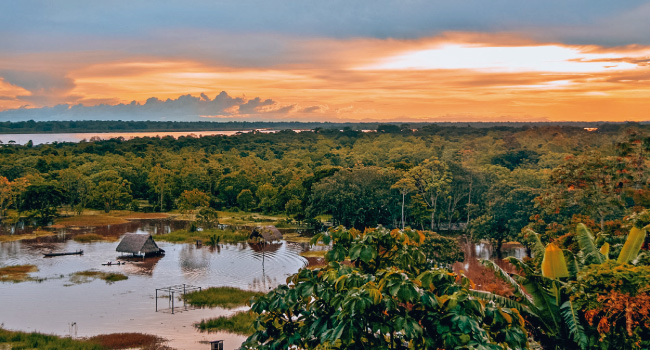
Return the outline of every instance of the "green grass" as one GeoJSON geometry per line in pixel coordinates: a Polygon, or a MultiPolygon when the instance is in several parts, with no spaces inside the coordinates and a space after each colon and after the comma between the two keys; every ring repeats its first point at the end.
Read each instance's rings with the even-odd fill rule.
{"type": "Polygon", "coordinates": [[[191,232],[187,230],[178,230],[165,234],[155,236],[155,240],[160,241],[165,241],[173,243],[193,243],[197,240],[202,240],[204,244],[207,244],[211,236],[216,234],[220,238],[220,242],[225,243],[230,243],[243,242],[247,240],[250,232],[241,231],[210,229],[211,230],[207,230],[191,232]]]}
{"type": "Polygon", "coordinates": [[[14,350],[33,350],[31,349],[48,350],[64,349],[71,350],[104,350],[102,346],[83,340],[75,340],[67,338],[63,338],[55,336],[36,333],[28,333],[4,330],[0,328],[0,348],[6,348],[14,350]]]}
{"type": "Polygon", "coordinates": [[[227,317],[220,317],[212,319],[204,320],[194,325],[200,330],[209,332],[225,331],[242,335],[251,335],[254,331],[253,324],[257,317],[255,313],[248,311],[241,311],[243,312],[238,312],[231,316],[227,317]]]}
{"type": "Polygon", "coordinates": [[[110,273],[94,270],[87,270],[73,273],[70,278],[70,281],[75,284],[79,284],[91,282],[93,280],[98,278],[107,282],[105,283],[111,284],[115,282],[128,279],[128,276],[120,273],[110,273]]]}
{"type": "Polygon", "coordinates": [[[196,306],[217,307],[221,307],[230,309],[236,307],[246,305],[252,297],[263,295],[264,293],[247,291],[231,287],[212,287],[207,289],[186,294],[184,298],[191,305],[196,306]]]}

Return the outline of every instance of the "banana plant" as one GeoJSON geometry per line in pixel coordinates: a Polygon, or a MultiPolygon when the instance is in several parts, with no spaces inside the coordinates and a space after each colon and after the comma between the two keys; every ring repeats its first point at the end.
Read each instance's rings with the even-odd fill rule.
{"type": "MultiPolygon", "coordinates": [[[[562,250],[554,243],[549,243],[545,248],[536,232],[528,230],[528,235],[531,239],[530,246],[533,256],[528,263],[513,257],[505,258],[522,273],[510,275],[493,262],[488,260],[481,260],[482,265],[495,272],[496,276],[513,288],[514,300],[482,291],[474,291],[474,295],[506,307],[517,308],[531,324],[543,333],[540,338],[547,344],[557,349],[572,348],[589,349],[589,343],[577,311],[570,298],[564,291],[568,281],[575,281],[580,270],[591,264],[601,264],[609,259],[609,244],[605,243],[600,248],[596,247],[594,236],[587,226],[581,223],[576,226],[576,238],[581,252],[577,254],[562,250]]],[[[638,255],[647,234],[647,227],[640,228],[635,226],[630,231],[623,248],[617,259],[617,263],[624,264],[634,260],[638,255]]]]}

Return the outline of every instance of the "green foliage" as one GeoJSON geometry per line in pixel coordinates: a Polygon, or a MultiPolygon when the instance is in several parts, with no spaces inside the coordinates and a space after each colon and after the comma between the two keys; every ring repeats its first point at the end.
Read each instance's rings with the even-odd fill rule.
{"type": "Polygon", "coordinates": [[[392,199],[391,186],[395,183],[397,175],[394,171],[373,167],[343,169],[313,185],[310,200],[310,211],[313,217],[320,214],[331,214],[334,222],[345,226],[361,229],[368,227],[373,227],[379,224],[390,225],[397,216],[398,203],[392,199]]]}
{"type": "Polygon", "coordinates": [[[39,225],[47,225],[57,214],[57,206],[61,204],[63,200],[63,195],[59,189],[59,188],[52,184],[34,184],[27,187],[25,191],[22,195],[23,199],[21,209],[24,210],[32,210],[36,212],[39,225]]]}
{"type": "Polygon", "coordinates": [[[104,350],[102,346],[83,340],[75,340],[68,338],[63,338],[51,335],[46,335],[38,333],[27,333],[14,331],[10,331],[0,328],[0,347],[4,349],[4,345],[8,345],[8,349],[21,350],[41,349],[46,350],[55,350],[59,349],[76,350],[104,350]]]}
{"type": "Polygon", "coordinates": [[[443,348],[448,349],[486,349],[527,348],[527,335],[523,328],[523,320],[517,310],[495,307],[490,303],[483,303],[469,292],[470,280],[441,269],[427,269],[427,258],[419,247],[425,240],[424,234],[410,230],[369,229],[363,232],[339,228],[313,237],[313,241],[333,242],[332,250],[327,254],[327,266],[315,269],[303,269],[288,279],[288,285],[282,285],[269,293],[256,299],[251,310],[260,315],[255,323],[255,332],[243,345],[248,348],[273,349],[296,347],[304,349],[330,348],[335,349],[443,348]]]}
{"type": "Polygon", "coordinates": [[[425,239],[421,246],[421,248],[427,259],[436,265],[441,266],[448,266],[456,262],[464,260],[465,255],[457,239],[443,236],[433,232],[428,231],[424,231],[425,239]]]}

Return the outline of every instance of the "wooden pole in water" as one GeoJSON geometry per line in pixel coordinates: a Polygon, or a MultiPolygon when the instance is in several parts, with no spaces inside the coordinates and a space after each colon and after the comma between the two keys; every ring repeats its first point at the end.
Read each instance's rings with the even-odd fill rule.
{"type": "Polygon", "coordinates": [[[155,297],[156,313],[158,310],[158,299],[157,295],[158,289],[156,289],[155,292],[155,297]]]}

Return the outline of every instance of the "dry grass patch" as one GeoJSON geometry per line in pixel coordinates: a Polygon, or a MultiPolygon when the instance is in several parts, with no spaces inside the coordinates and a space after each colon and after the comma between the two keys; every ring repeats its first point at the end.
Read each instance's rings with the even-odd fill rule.
{"type": "Polygon", "coordinates": [[[110,334],[104,334],[91,337],[87,341],[98,345],[105,349],[145,349],[149,350],[158,349],[167,349],[168,347],[161,345],[167,340],[154,335],[138,333],[112,333],[110,334]]]}
{"type": "Polygon", "coordinates": [[[194,243],[198,240],[202,241],[204,245],[207,245],[212,236],[216,234],[215,239],[218,238],[220,243],[228,243],[245,242],[248,238],[250,232],[239,230],[238,231],[226,229],[227,230],[212,229],[199,231],[178,230],[165,234],[155,236],[156,241],[165,241],[173,243],[194,243]]]}
{"type": "Polygon", "coordinates": [[[29,239],[33,239],[41,237],[52,236],[56,235],[54,232],[41,230],[37,230],[30,234],[7,235],[0,235],[0,242],[7,242],[25,240],[29,239]]]}
{"type": "Polygon", "coordinates": [[[302,236],[297,233],[286,233],[282,236],[287,242],[304,243],[310,243],[312,237],[310,237],[302,236]]]}
{"type": "Polygon", "coordinates": [[[167,213],[145,213],[135,212],[127,215],[121,216],[119,217],[122,217],[126,219],[162,219],[169,218],[171,215],[167,213]]]}
{"type": "Polygon", "coordinates": [[[63,218],[56,220],[57,224],[68,226],[100,226],[109,225],[120,224],[128,222],[126,219],[118,217],[106,215],[81,215],[77,216],[63,218]]]}
{"type": "Polygon", "coordinates": [[[13,282],[15,283],[24,281],[28,279],[30,273],[38,271],[37,267],[34,265],[13,265],[0,268],[0,281],[5,282],[13,282]]]}
{"type": "Polygon", "coordinates": [[[107,284],[111,284],[115,282],[128,279],[128,276],[120,273],[109,273],[101,271],[93,270],[86,270],[73,273],[70,278],[70,282],[77,284],[87,283],[99,278],[100,279],[105,280],[107,284]]]}
{"type": "Polygon", "coordinates": [[[323,250],[319,250],[321,251],[307,251],[300,253],[300,255],[306,258],[324,258],[327,251],[323,250]]]}
{"type": "Polygon", "coordinates": [[[74,237],[73,240],[80,243],[88,243],[98,241],[103,241],[114,242],[118,240],[118,238],[113,236],[104,236],[93,233],[89,233],[85,234],[81,234],[74,237]]]}

